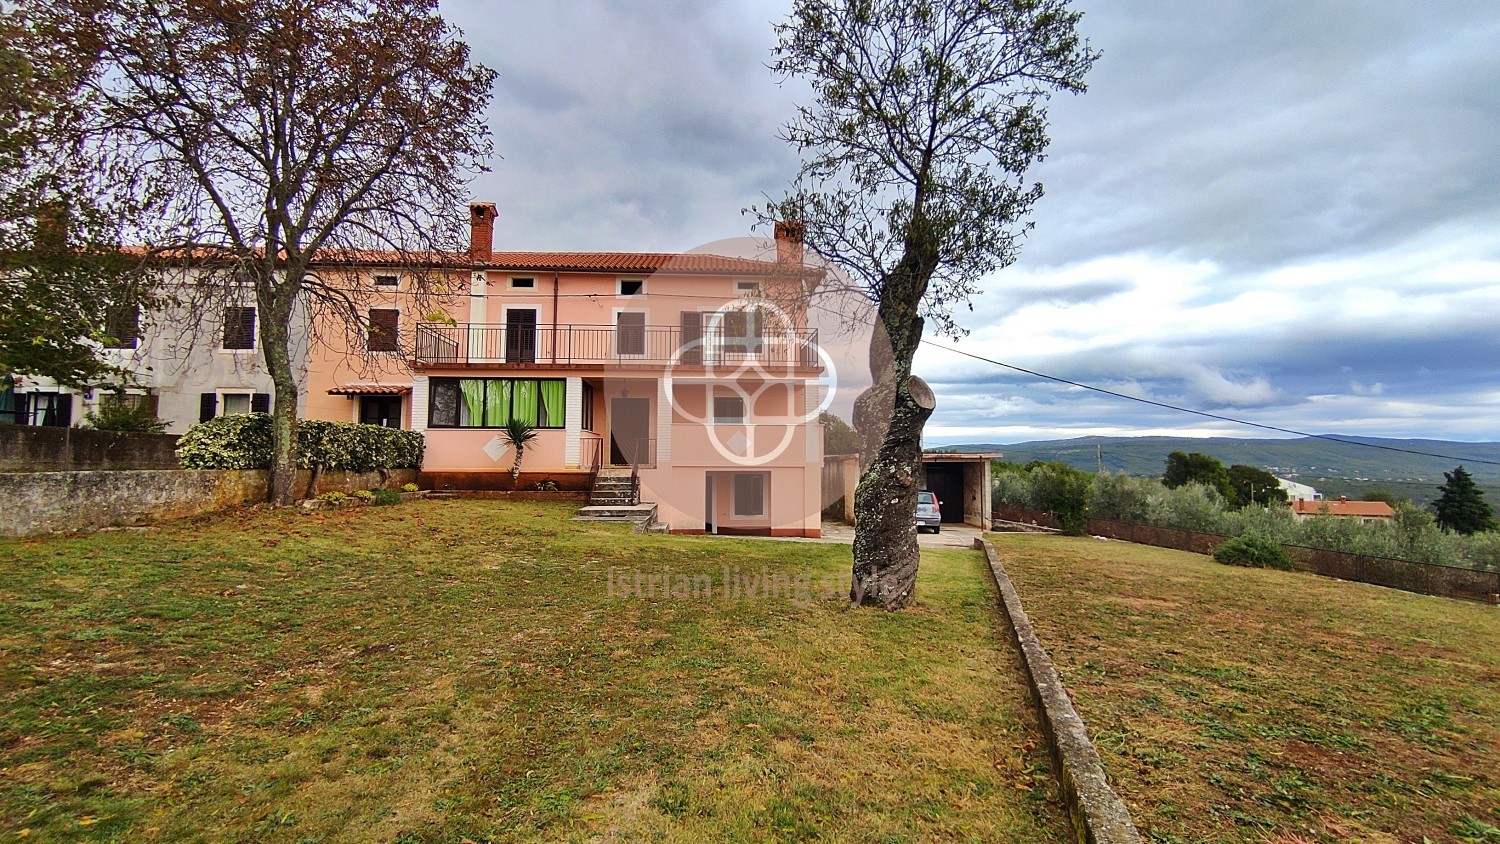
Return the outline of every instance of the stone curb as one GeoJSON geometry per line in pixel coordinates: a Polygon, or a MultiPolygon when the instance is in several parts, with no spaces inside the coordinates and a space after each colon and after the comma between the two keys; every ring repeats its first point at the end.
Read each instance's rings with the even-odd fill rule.
{"type": "Polygon", "coordinates": [[[1078,844],[1140,844],[1141,840],[1124,803],[1108,784],[1099,755],[1089,740],[1084,722],[1076,712],[1056,670],[1029,621],[1016,590],[1004,569],[994,546],[982,538],[975,538],[975,547],[984,552],[999,592],[1000,602],[1012,637],[1021,651],[1027,681],[1041,714],[1042,727],[1056,765],[1058,777],[1078,844]]]}

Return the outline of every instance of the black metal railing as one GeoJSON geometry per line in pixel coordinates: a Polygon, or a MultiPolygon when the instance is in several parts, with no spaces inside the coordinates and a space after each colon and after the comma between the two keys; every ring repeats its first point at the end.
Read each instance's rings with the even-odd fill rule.
{"type": "Polygon", "coordinates": [[[685,332],[677,326],[521,325],[470,323],[419,323],[416,330],[414,358],[418,365],[512,364],[517,365],[598,363],[602,364],[665,363],[713,366],[738,365],[752,360],[762,364],[815,368],[820,365],[817,329],[766,331],[744,335],[733,335],[713,327],[685,332]]]}

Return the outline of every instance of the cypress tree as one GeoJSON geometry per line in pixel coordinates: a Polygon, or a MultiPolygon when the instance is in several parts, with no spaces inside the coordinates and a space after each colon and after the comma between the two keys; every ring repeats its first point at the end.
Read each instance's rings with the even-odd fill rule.
{"type": "Polygon", "coordinates": [[[1465,535],[1491,529],[1494,525],[1492,507],[1483,499],[1483,493],[1463,466],[1459,466],[1451,473],[1445,472],[1445,483],[1439,487],[1440,496],[1433,505],[1438,524],[1443,527],[1465,535]]]}

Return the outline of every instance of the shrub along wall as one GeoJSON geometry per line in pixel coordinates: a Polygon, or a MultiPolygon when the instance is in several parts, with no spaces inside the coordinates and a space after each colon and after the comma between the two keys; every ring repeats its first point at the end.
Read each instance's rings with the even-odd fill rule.
{"type": "MultiPolygon", "coordinates": [[[[1297,570],[1418,593],[1490,603],[1500,603],[1500,572],[1434,565],[1420,562],[1285,545],[1284,549],[1297,570]]],[[[1203,533],[1114,520],[1090,519],[1086,530],[1091,535],[1209,555],[1230,537],[1217,534],[1203,533]]],[[[1048,513],[1009,505],[995,507],[994,518],[1055,527],[1057,521],[1048,513]]]]}
{"type": "MultiPolygon", "coordinates": [[[[425,443],[422,434],[367,424],[304,420],[297,425],[298,467],[365,472],[386,469],[418,469],[421,464],[425,443]]],[[[270,467],[272,456],[272,420],[269,414],[252,413],[219,417],[193,425],[180,439],[176,453],[185,469],[257,469],[270,467]]]]}

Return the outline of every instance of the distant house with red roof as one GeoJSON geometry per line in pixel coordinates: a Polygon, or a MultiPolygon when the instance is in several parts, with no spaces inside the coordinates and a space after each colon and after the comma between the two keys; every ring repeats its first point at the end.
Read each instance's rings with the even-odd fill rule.
{"type": "Polygon", "coordinates": [[[1300,499],[1292,502],[1293,514],[1299,521],[1315,517],[1330,517],[1357,520],[1364,524],[1394,517],[1394,511],[1389,504],[1381,501],[1351,501],[1345,495],[1336,500],[1322,500],[1300,499]]]}

